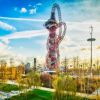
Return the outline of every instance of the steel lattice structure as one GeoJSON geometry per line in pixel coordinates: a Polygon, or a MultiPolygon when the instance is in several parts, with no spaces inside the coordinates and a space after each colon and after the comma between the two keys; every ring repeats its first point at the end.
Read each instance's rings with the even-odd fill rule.
{"type": "Polygon", "coordinates": [[[47,47],[48,53],[46,58],[46,62],[47,66],[50,70],[53,69],[55,69],[59,67],[59,55],[60,57],[59,52],[59,45],[63,38],[64,38],[66,31],[66,24],[63,22],[62,21],[60,8],[58,4],[54,4],[52,8],[51,15],[50,19],[45,23],[46,30],[47,28],[49,32],[49,34],[47,42],[47,47]],[[58,13],[58,22],[56,19],[55,13],[56,9],[58,13]],[[57,28],[59,32],[57,35],[57,28]]]}

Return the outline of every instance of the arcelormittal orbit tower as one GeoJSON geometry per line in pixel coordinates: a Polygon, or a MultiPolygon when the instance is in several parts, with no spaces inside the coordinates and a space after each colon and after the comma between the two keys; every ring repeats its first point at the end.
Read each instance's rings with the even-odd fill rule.
{"type": "Polygon", "coordinates": [[[52,8],[51,15],[50,19],[45,23],[46,30],[47,28],[49,32],[49,34],[47,42],[47,48],[48,52],[46,58],[46,62],[47,66],[49,69],[50,70],[55,70],[59,68],[59,56],[60,58],[59,51],[59,45],[64,37],[66,32],[66,24],[63,22],[62,21],[60,8],[58,4],[54,4],[52,8]],[[58,22],[56,19],[55,12],[57,9],[58,15],[57,13],[58,17],[58,22]],[[56,33],[58,32],[58,34],[56,33]],[[58,28],[58,31],[57,30],[58,28]]]}

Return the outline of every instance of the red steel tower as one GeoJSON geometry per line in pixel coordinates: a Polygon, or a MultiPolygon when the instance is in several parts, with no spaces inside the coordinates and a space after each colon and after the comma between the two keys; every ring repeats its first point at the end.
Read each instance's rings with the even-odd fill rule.
{"type": "Polygon", "coordinates": [[[46,63],[48,68],[51,70],[57,69],[59,66],[59,45],[61,41],[64,37],[66,32],[66,25],[63,21],[62,23],[61,14],[60,8],[58,4],[54,4],[52,8],[51,15],[50,19],[45,23],[46,30],[47,28],[49,32],[49,34],[47,42],[47,47],[48,53],[46,59],[46,63]],[[56,9],[58,13],[58,21],[56,20],[55,13],[56,9]],[[57,28],[59,32],[57,35],[57,30],[57,28]]]}

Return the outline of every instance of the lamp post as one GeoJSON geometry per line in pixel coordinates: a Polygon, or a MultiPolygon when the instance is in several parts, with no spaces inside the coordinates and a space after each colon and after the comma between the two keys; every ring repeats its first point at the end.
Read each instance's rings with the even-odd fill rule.
{"type": "Polygon", "coordinates": [[[68,73],[68,60],[65,56],[64,66],[65,64],[65,75],[67,71],[68,73]]]}
{"type": "Polygon", "coordinates": [[[88,39],[86,40],[89,41],[91,43],[91,47],[90,58],[90,73],[92,76],[92,61],[93,63],[92,54],[93,50],[92,49],[92,42],[96,40],[96,39],[92,37],[93,33],[93,26],[89,27],[91,28],[91,32],[90,33],[91,37],[88,39]]]}

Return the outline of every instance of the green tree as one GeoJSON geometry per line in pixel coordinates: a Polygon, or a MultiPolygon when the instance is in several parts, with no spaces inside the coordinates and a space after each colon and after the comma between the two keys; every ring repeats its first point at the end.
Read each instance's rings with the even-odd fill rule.
{"type": "Polygon", "coordinates": [[[53,83],[53,85],[55,89],[55,94],[54,99],[57,100],[67,100],[70,95],[71,95],[75,96],[76,92],[76,81],[72,78],[68,76],[64,76],[62,79],[62,77],[58,77],[53,83]]]}
{"type": "Polygon", "coordinates": [[[40,76],[40,74],[39,73],[35,71],[31,71],[31,72],[27,74],[27,84],[30,89],[33,85],[35,89],[36,88],[41,85],[40,76]]]}

